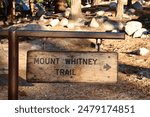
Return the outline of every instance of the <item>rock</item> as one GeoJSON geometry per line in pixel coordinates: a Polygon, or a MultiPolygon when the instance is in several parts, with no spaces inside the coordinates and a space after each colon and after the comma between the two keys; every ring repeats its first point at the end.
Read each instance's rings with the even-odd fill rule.
{"type": "Polygon", "coordinates": [[[92,14],[91,13],[90,11],[86,11],[85,13],[87,16],[92,14]]]}
{"type": "Polygon", "coordinates": [[[148,54],[149,52],[149,50],[145,48],[140,48],[139,51],[139,55],[144,56],[148,54]]]}
{"type": "Polygon", "coordinates": [[[146,1],[144,0],[140,0],[138,1],[142,4],[146,4],[146,1]]]}
{"type": "Polygon", "coordinates": [[[44,14],[47,16],[51,16],[53,13],[53,11],[49,11],[44,14]]]}
{"type": "Polygon", "coordinates": [[[148,30],[144,28],[140,28],[142,29],[138,29],[133,35],[133,38],[141,37],[142,35],[147,33],[148,31],[148,30]]]}
{"type": "Polygon", "coordinates": [[[49,22],[48,22],[49,20],[44,18],[46,16],[43,15],[40,17],[39,22],[40,24],[47,24],[48,26],[49,22]],[[47,23],[48,23],[48,24],[47,23]]]}
{"type": "Polygon", "coordinates": [[[145,80],[145,79],[150,77],[150,76],[148,71],[141,71],[141,69],[138,73],[138,75],[137,79],[140,80],[145,80]]]}
{"type": "Polygon", "coordinates": [[[109,8],[112,10],[116,10],[117,6],[117,2],[112,2],[109,4],[109,8]]]}
{"type": "Polygon", "coordinates": [[[144,34],[142,34],[141,38],[143,39],[147,39],[150,38],[148,35],[144,34]]]}
{"type": "Polygon", "coordinates": [[[95,18],[92,18],[92,19],[89,26],[91,27],[98,28],[99,26],[99,24],[95,18]]]}
{"type": "Polygon", "coordinates": [[[137,10],[143,10],[143,7],[141,3],[137,1],[138,2],[136,2],[133,4],[132,5],[133,8],[137,10]]]}
{"type": "Polygon", "coordinates": [[[131,35],[138,30],[142,28],[142,23],[138,21],[130,21],[126,23],[125,28],[125,32],[129,35],[131,35]]]}
{"type": "Polygon", "coordinates": [[[105,30],[106,31],[110,31],[115,30],[113,29],[123,30],[123,26],[124,27],[122,23],[121,22],[109,21],[105,21],[103,24],[103,26],[105,30]]]}
{"type": "Polygon", "coordinates": [[[131,8],[127,10],[126,13],[126,14],[130,15],[134,15],[136,10],[132,8],[131,8]]]}
{"type": "Polygon", "coordinates": [[[67,28],[71,29],[75,28],[75,24],[71,22],[69,22],[67,26],[67,28]]]}
{"type": "Polygon", "coordinates": [[[96,18],[96,19],[98,23],[102,23],[109,20],[107,16],[99,16],[97,17],[96,18]]]}
{"type": "Polygon", "coordinates": [[[98,16],[103,16],[105,12],[106,11],[97,11],[96,14],[98,16]]]}
{"type": "Polygon", "coordinates": [[[109,21],[106,21],[102,24],[104,25],[104,29],[107,31],[110,31],[115,29],[114,24],[115,26],[115,24],[109,21]]]}
{"type": "Polygon", "coordinates": [[[71,9],[69,8],[67,8],[64,14],[64,17],[69,18],[69,17],[71,13],[71,9]]]}
{"type": "Polygon", "coordinates": [[[50,26],[54,27],[59,24],[59,20],[57,19],[52,19],[54,20],[50,21],[50,26]]]}
{"type": "Polygon", "coordinates": [[[115,29],[111,31],[114,32],[116,33],[120,31],[115,29]]]}
{"type": "Polygon", "coordinates": [[[39,18],[46,12],[44,11],[43,7],[38,4],[36,4],[36,6],[38,9],[38,11],[37,11],[35,16],[39,18]]]}
{"type": "Polygon", "coordinates": [[[63,18],[60,22],[60,25],[63,26],[67,26],[69,22],[67,18],[63,18]]]}

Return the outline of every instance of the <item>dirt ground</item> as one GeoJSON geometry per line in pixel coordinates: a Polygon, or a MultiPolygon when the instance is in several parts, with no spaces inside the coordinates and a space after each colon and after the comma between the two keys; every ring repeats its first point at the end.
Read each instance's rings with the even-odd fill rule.
{"type": "MultiPolygon", "coordinates": [[[[143,47],[150,50],[150,38],[142,39],[143,38],[133,38],[126,35],[125,40],[103,40],[101,47],[102,52],[118,52],[118,82],[115,84],[109,84],[87,83],[28,83],[26,80],[26,59],[27,51],[37,49],[41,50],[46,49],[44,50],[67,51],[97,51],[97,49],[92,46],[91,47],[91,43],[95,43],[95,39],[80,40],[78,39],[57,39],[59,40],[51,39],[45,39],[25,38],[21,38],[19,44],[20,51],[19,52],[19,99],[24,100],[30,100],[34,99],[43,100],[47,99],[58,100],[75,100],[79,99],[84,100],[101,100],[110,99],[114,100],[118,99],[127,100],[131,99],[132,100],[150,100],[150,52],[145,56],[135,55],[137,54],[131,53],[136,50],[143,47]]],[[[8,77],[8,39],[1,37],[0,42],[0,96],[0,100],[6,100],[7,96],[8,84],[7,85],[8,77]]],[[[145,25],[146,29],[150,30],[150,26],[145,25]]],[[[144,20],[141,17],[140,19],[144,20]]],[[[56,30],[58,29],[53,29],[56,30]]]]}

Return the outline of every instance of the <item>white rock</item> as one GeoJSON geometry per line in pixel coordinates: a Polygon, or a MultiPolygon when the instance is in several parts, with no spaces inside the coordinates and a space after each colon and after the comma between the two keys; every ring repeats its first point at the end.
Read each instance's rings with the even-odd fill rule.
{"type": "Polygon", "coordinates": [[[90,27],[98,28],[99,26],[99,24],[95,18],[92,18],[91,22],[90,23],[90,27]]]}
{"type": "Polygon", "coordinates": [[[142,34],[141,38],[144,39],[148,39],[150,37],[148,35],[144,34],[142,34]]]}
{"type": "Polygon", "coordinates": [[[105,12],[106,11],[99,11],[95,13],[97,14],[95,15],[102,16],[103,16],[105,12]]]}
{"type": "Polygon", "coordinates": [[[144,56],[148,54],[149,52],[149,50],[145,48],[140,48],[139,50],[139,54],[142,56],[144,56]]]}
{"type": "Polygon", "coordinates": [[[138,0],[141,4],[145,4],[147,2],[144,0],[138,0]]]}
{"type": "Polygon", "coordinates": [[[139,10],[143,10],[143,7],[141,3],[137,1],[138,2],[136,2],[133,4],[132,5],[134,9],[139,10]]]}
{"type": "Polygon", "coordinates": [[[69,22],[67,18],[63,18],[60,22],[60,25],[63,26],[67,26],[69,22]]]}
{"type": "Polygon", "coordinates": [[[139,29],[133,34],[134,39],[135,38],[143,36],[142,35],[147,33],[149,31],[147,29],[143,28],[139,29]]]}
{"type": "Polygon", "coordinates": [[[115,29],[111,31],[114,32],[116,33],[119,32],[119,31],[115,29]]]}
{"type": "Polygon", "coordinates": [[[67,28],[71,29],[75,28],[75,27],[74,23],[68,23],[67,28]]]}
{"type": "Polygon", "coordinates": [[[49,23],[48,24],[50,23],[48,21],[50,20],[43,18],[46,16],[42,15],[40,18],[38,23],[43,24],[49,23]]]}
{"type": "Polygon", "coordinates": [[[68,18],[69,18],[69,17],[71,13],[71,9],[69,8],[67,8],[64,14],[65,17],[68,18]]]}
{"type": "Polygon", "coordinates": [[[54,27],[58,25],[59,24],[59,20],[57,19],[53,19],[55,20],[50,21],[50,26],[54,27]]]}
{"type": "Polygon", "coordinates": [[[90,11],[86,11],[85,13],[87,16],[91,14],[91,12],[90,11]]]}
{"type": "Polygon", "coordinates": [[[138,30],[142,28],[142,23],[137,21],[130,21],[126,23],[125,28],[125,32],[129,35],[131,35],[138,30]]]}
{"type": "Polygon", "coordinates": [[[114,25],[116,24],[113,24],[113,23],[109,21],[105,21],[103,24],[106,31],[110,31],[115,29],[114,25]]]}

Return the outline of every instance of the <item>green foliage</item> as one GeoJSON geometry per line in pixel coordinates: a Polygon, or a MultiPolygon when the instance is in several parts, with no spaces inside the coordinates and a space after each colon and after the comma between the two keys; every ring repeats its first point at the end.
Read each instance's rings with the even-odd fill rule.
{"type": "Polygon", "coordinates": [[[67,1],[67,4],[70,8],[71,6],[71,0],[65,0],[67,1]]]}

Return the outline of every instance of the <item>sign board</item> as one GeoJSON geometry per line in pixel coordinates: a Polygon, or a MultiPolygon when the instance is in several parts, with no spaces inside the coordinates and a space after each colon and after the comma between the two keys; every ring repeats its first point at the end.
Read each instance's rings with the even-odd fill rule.
{"type": "Polygon", "coordinates": [[[117,80],[117,53],[111,53],[91,52],[56,52],[42,51],[36,50],[38,51],[28,51],[27,56],[27,81],[32,82],[38,83],[59,82],[84,82],[111,83],[115,83],[117,80]]]}

